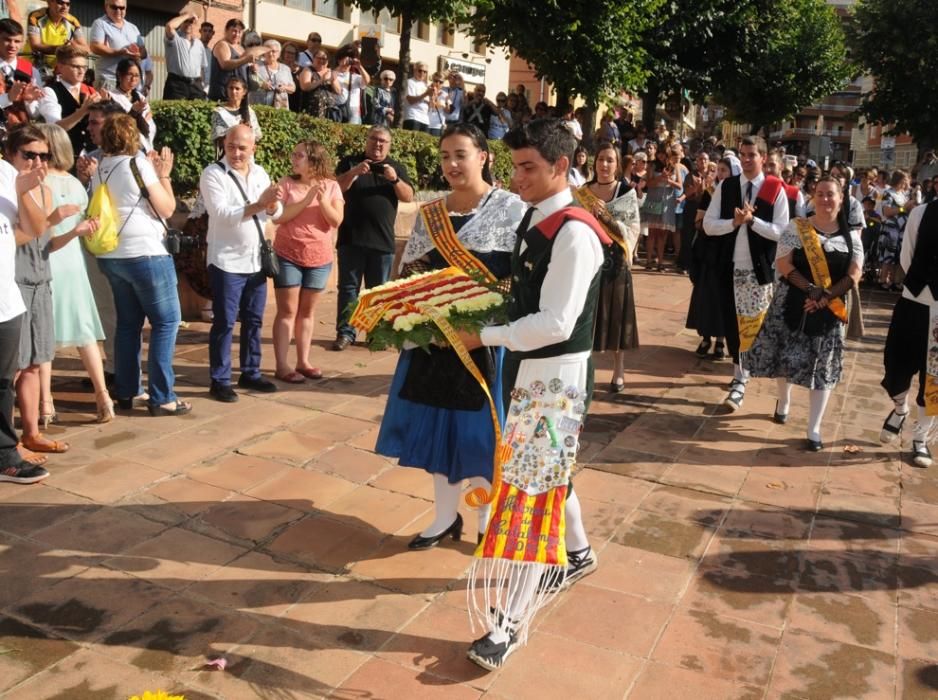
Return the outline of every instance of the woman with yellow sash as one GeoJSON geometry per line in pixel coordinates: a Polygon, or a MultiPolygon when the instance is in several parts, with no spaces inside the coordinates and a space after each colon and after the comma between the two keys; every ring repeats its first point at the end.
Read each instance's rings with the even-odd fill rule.
{"type": "MultiPolygon", "coordinates": [[[[464,525],[458,508],[463,481],[468,479],[473,487],[490,488],[495,447],[495,435],[491,408],[481,387],[452,349],[432,346],[427,350],[416,348],[402,351],[391,385],[376,447],[377,453],[396,458],[401,466],[419,467],[433,475],[435,506],[435,519],[407,545],[412,549],[428,549],[447,537],[460,540],[464,525]]],[[[527,208],[517,195],[492,187],[488,164],[488,146],[484,135],[474,126],[461,124],[448,127],[440,139],[441,171],[452,189],[444,199],[431,202],[423,207],[402,256],[401,276],[455,265],[472,275],[485,274],[481,267],[499,280],[508,277],[517,230],[527,208]]],[[[485,377],[497,404],[501,406],[500,353],[486,347],[469,353],[485,377]]],[[[489,508],[479,508],[478,533],[485,533],[489,508]]]]}
{"type": "Polygon", "coordinates": [[[810,451],[822,450],[821,423],[831,391],[841,378],[847,313],[844,297],[859,281],[863,265],[863,248],[858,232],[849,227],[843,189],[835,178],[826,175],[819,180],[814,197],[815,212],[811,217],[794,219],[781,235],[776,254],[776,269],[780,279],[770,308],[760,331],[749,352],[751,376],[776,378],[778,382],[778,399],[773,419],[778,423],[786,423],[788,416],[792,384],[797,384],[810,390],[806,448],[810,451]]]}
{"type": "Polygon", "coordinates": [[[593,165],[593,178],[576,192],[576,197],[602,224],[615,243],[609,269],[604,269],[599,304],[597,308],[594,336],[594,352],[614,352],[614,363],[610,388],[614,394],[624,390],[624,351],[638,347],[639,343],[631,268],[632,254],[641,234],[638,195],[631,184],[621,179],[622,174],[619,149],[609,142],[601,142],[597,147],[593,165]]]}

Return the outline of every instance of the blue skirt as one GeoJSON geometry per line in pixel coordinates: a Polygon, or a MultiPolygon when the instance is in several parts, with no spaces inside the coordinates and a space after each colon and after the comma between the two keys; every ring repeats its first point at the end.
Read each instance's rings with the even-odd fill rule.
{"type": "MultiPolygon", "coordinates": [[[[388,399],[375,449],[377,453],[398,459],[400,466],[419,467],[430,473],[445,474],[451,484],[474,477],[492,479],[495,438],[490,409],[488,403],[476,411],[444,409],[417,403],[399,397],[414,351],[406,350],[401,353],[389,391],[388,399]]],[[[496,379],[494,387],[489,387],[495,401],[500,423],[504,423],[501,380],[504,348],[496,350],[496,379]]]]}

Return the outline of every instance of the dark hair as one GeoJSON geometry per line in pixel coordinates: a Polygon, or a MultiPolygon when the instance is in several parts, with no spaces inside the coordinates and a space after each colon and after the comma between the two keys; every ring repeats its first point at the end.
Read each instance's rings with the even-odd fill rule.
{"type": "Polygon", "coordinates": [[[352,44],[347,44],[340,47],[336,52],[335,58],[337,63],[342,59],[347,57],[351,59],[355,59],[359,57],[359,50],[352,44]]]}
{"type": "Polygon", "coordinates": [[[0,34],[5,34],[11,36],[21,36],[25,34],[22,26],[19,22],[10,18],[5,18],[0,21],[0,34]]]}
{"type": "Polygon", "coordinates": [[[232,28],[237,27],[241,29],[245,29],[245,25],[242,20],[236,18],[232,18],[227,21],[225,25],[225,29],[226,31],[232,28]]]}
{"type": "Polygon", "coordinates": [[[242,123],[250,125],[250,107],[248,99],[248,86],[246,81],[236,74],[229,77],[225,84],[225,93],[226,97],[230,85],[235,82],[240,83],[244,89],[244,93],[239,104],[238,109],[239,115],[242,123]]]}
{"type": "Polygon", "coordinates": [[[503,140],[506,146],[513,150],[528,148],[533,148],[551,165],[556,164],[564,156],[572,163],[572,157],[578,141],[559,119],[545,118],[533,120],[527,123],[514,127],[508,131],[503,140]]]}
{"type": "MultiPolygon", "coordinates": [[[[479,128],[474,125],[466,123],[457,123],[449,126],[444,130],[440,138],[440,145],[448,137],[460,135],[469,138],[476,147],[484,153],[489,154],[490,150],[486,137],[479,128]]],[[[489,165],[489,160],[487,156],[484,162],[482,169],[482,178],[487,184],[492,185],[493,181],[489,165]]]]}
{"type": "Polygon", "coordinates": [[[16,126],[7,132],[4,143],[5,150],[8,156],[11,156],[20,150],[22,147],[35,142],[40,142],[48,144],[46,137],[34,124],[24,123],[16,126]]]}
{"type": "Polygon", "coordinates": [[[200,26],[200,30],[202,29],[209,28],[214,30],[214,26],[213,23],[207,21],[203,21],[200,26]]]}
{"type": "Polygon", "coordinates": [[[755,147],[760,154],[765,158],[767,155],[767,145],[765,141],[762,137],[755,135],[746,135],[740,141],[740,146],[748,146],[755,147]]]}
{"type": "Polygon", "coordinates": [[[816,180],[815,187],[823,183],[832,183],[839,189],[842,195],[842,200],[836,218],[838,225],[840,231],[845,234],[850,231],[849,222],[849,208],[850,197],[848,192],[849,182],[846,186],[842,185],[839,179],[827,173],[816,180]]]}
{"type": "MultiPolygon", "coordinates": [[[[129,74],[130,70],[135,67],[139,70],[141,82],[143,78],[143,70],[139,61],[135,58],[128,57],[120,60],[116,67],[116,75],[119,87],[121,78],[129,74]]],[[[135,120],[138,130],[143,137],[149,137],[150,127],[142,114],[130,114],[135,120]]],[[[141,93],[135,89],[131,91],[131,103],[135,103],[143,98],[141,93]]]]}
{"type": "Polygon", "coordinates": [[[593,175],[590,182],[597,182],[596,175],[596,161],[600,153],[606,150],[612,150],[616,156],[615,180],[620,180],[623,173],[621,152],[618,147],[608,141],[601,141],[596,146],[593,159],[593,175]]]}
{"type": "Polygon", "coordinates": [[[587,179],[591,179],[593,176],[590,170],[589,161],[589,151],[584,145],[578,145],[575,149],[571,163],[571,166],[587,179]],[[581,166],[576,165],[576,158],[582,153],[586,156],[586,162],[581,166]]]}
{"type": "Polygon", "coordinates": [[[111,100],[102,100],[88,106],[88,112],[100,112],[106,117],[115,114],[125,114],[124,110],[118,104],[111,100]]]}

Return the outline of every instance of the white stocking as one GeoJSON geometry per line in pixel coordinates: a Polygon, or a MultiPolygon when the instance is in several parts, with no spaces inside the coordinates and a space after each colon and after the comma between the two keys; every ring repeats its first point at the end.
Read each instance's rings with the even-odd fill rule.
{"type": "Polygon", "coordinates": [[[541,564],[531,564],[512,571],[509,578],[508,590],[513,591],[507,607],[507,613],[499,626],[490,632],[489,636],[492,642],[496,644],[506,642],[515,625],[526,613],[537,591],[537,587],[546,567],[541,564]]]}
{"type": "Polygon", "coordinates": [[[750,375],[749,371],[743,368],[741,364],[733,364],[734,374],[734,379],[741,382],[745,384],[749,379],[750,375]]]}
{"type": "Polygon", "coordinates": [[[896,414],[900,415],[904,415],[908,413],[908,407],[907,403],[908,391],[902,393],[892,397],[894,404],[896,414]]]}
{"type": "Polygon", "coordinates": [[[935,422],[935,417],[926,415],[926,408],[921,406],[917,406],[917,417],[913,429],[913,441],[928,442],[928,434],[935,422]]]}
{"type": "Polygon", "coordinates": [[[446,475],[433,473],[435,513],[434,521],[420,534],[424,537],[433,537],[439,534],[451,526],[457,517],[459,500],[461,493],[461,483],[450,484],[446,475]]]}
{"type": "Polygon", "coordinates": [[[589,544],[582,518],[581,507],[576,492],[572,491],[568,493],[565,504],[565,545],[568,552],[575,552],[587,548],[589,544]]]}
{"type": "Polygon", "coordinates": [[[807,432],[808,439],[817,441],[821,441],[821,437],[820,433],[821,423],[832,390],[820,389],[810,390],[809,397],[809,416],[807,432]]]}
{"type": "MultiPolygon", "coordinates": [[[[485,534],[491,511],[491,504],[486,504],[476,509],[478,520],[478,533],[485,534]]],[[[489,481],[481,477],[474,477],[469,480],[470,490],[478,488],[482,488],[488,491],[492,488],[489,481]]]]}
{"type": "Polygon", "coordinates": [[[792,385],[788,382],[786,378],[780,377],[777,380],[777,393],[778,405],[776,410],[779,414],[786,415],[789,413],[790,407],[792,385]]]}

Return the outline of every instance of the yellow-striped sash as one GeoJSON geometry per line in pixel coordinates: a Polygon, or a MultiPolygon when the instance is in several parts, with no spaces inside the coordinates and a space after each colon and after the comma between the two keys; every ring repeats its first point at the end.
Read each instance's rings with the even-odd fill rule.
{"type": "MultiPolygon", "coordinates": [[[[832,284],[828,264],[822,246],[814,228],[806,218],[797,218],[796,226],[815,284],[825,289],[829,289],[832,284]]],[[[827,306],[844,324],[848,322],[847,310],[843,300],[839,298],[832,298],[827,306]]]]}
{"type": "Polygon", "coordinates": [[[497,278],[474,256],[470,253],[459,239],[450,219],[445,203],[445,199],[441,198],[425,204],[421,209],[421,215],[429,235],[436,248],[450,265],[461,269],[468,274],[480,276],[491,284],[497,282],[497,278]]]}

